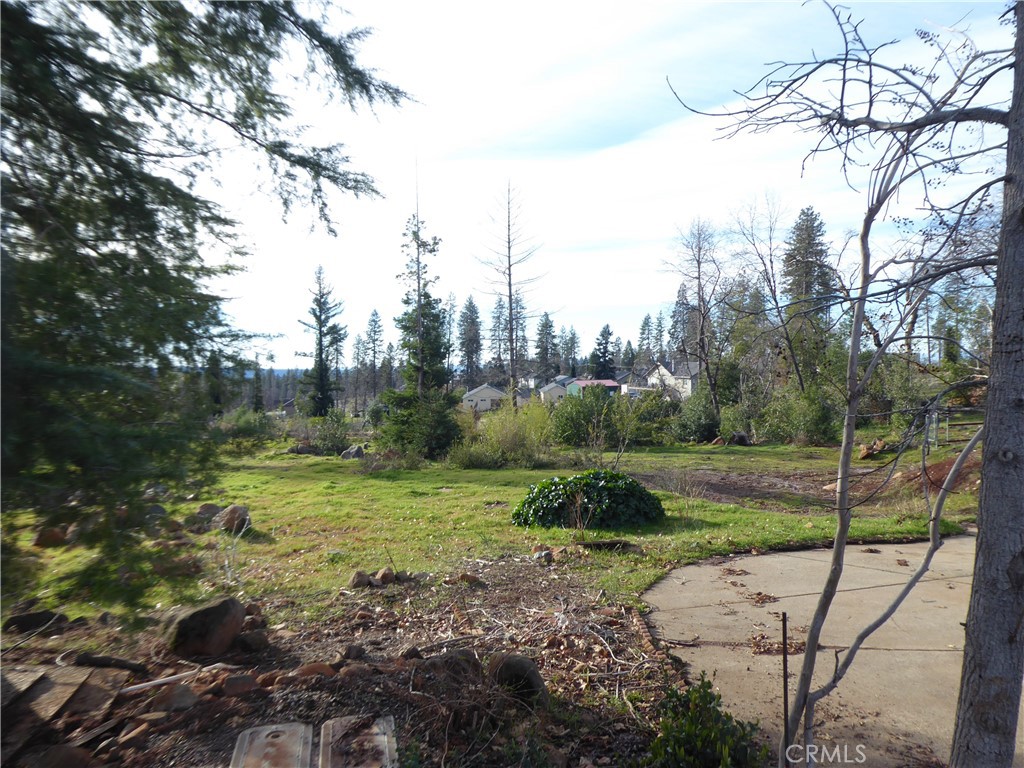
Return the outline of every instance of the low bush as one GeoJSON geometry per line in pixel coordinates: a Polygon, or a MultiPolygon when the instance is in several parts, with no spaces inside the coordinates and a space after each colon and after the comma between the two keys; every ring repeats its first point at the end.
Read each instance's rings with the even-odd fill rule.
{"type": "Polygon", "coordinates": [[[755,739],[759,731],[757,724],[738,720],[722,709],[721,696],[714,692],[712,683],[702,672],[698,683],[681,692],[672,688],[661,705],[660,732],[651,745],[651,755],[641,764],[645,768],[762,768],[768,764],[769,752],[767,746],[759,745],[755,739]]]}
{"type": "Polygon", "coordinates": [[[665,513],[660,500],[633,478],[622,473],[598,469],[565,478],[552,478],[531,486],[526,496],[514,509],[512,519],[514,524],[523,526],[601,528],[639,525],[663,518],[665,513]]]}
{"type": "Polygon", "coordinates": [[[244,453],[251,451],[267,443],[280,438],[283,432],[281,424],[273,417],[264,412],[256,412],[245,408],[241,408],[224,415],[218,422],[217,428],[223,441],[227,444],[229,452],[244,453]]]}
{"type": "Polygon", "coordinates": [[[450,465],[465,469],[493,469],[510,467],[525,468],[536,468],[550,463],[549,411],[541,401],[534,400],[518,408],[503,407],[491,413],[484,414],[478,423],[470,423],[471,430],[462,426],[463,441],[450,450],[447,459],[450,465]]]}

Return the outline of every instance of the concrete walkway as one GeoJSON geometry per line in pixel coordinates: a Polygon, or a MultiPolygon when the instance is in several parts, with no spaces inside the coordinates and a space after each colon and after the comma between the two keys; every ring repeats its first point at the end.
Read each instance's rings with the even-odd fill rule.
{"type": "MultiPolygon", "coordinates": [[[[838,690],[817,705],[816,741],[834,748],[823,765],[862,765],[874,768],[944,765],[949,755],[962,660],[963,630],[971,588],[975,540],[972,535],[947,538],[932,562],[932,567],[894,616],[866,641],[838,690]]],[[[673,653],[688,663],[695,679],[703,669],[713,676],[726,707],[742,720],[757,720],[776,744],[782,729],[781,613],[787,612],[790,640],[802,643],[830,564],[831,550],[821,549],[756,556],[740,556],[676,569],[642,597],[654,610],[648,618],[655,635],[668,643],[673,653]],[[770,649],[774,642],[774,653],[755,653],[753,648],[770,649]]],[[[843,578],[824,630],[816,666],[815,687],[833,671],[836,650],[845,650],[860,630],[878,616],[893,599],[922,560],[927,543],[848,547],[843,578]]],[[[803,653],[789,656],[791,692],[798,675],[803,653]]],[[[1024,746],[1013,765],[1024,767],[1024,746]]],[[[1018,735],[1024,740],[1024,709],[1018,735]]]]}

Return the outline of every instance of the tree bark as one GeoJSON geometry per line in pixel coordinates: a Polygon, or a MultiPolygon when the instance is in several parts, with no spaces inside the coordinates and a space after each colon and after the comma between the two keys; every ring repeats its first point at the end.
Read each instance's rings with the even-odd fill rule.
{"type": "Polygon", "coordinates": [[[986,410],[982,477],[973,586],[967,621],[962,674],[950,764],[951,768],[1008,767],[1013,763],[1024,672],[1024,431],[1024,125],[1021,118],[1024,101],[1024,2],[1015,4],[1016,30],[1014,88],[1008,123],[1007,168],[993,326],[992,356],[986,410]]]}

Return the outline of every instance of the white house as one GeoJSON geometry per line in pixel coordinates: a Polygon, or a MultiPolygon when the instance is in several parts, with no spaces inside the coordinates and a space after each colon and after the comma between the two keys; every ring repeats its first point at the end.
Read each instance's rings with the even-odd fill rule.
{"type": "Polygon", "coordinates": [[[467,409],[478,412],[485,412],[499,407],[503,401],[508,400],[508,394],[505,392],[493,386],[485,384],[478,387],[466,393],[462,399],[462,406],[467,409]]]}
{"type": "Polygon", "coordinates": [[[646,387],[661,390],[674,399],[685,399],[693,393],[697,385],[699,376],[699,365],[695,360],[670,363],[672,371],[660,362],[647,371],[644,375],[646,387]]]}
{"type": "Polygon", "coordinates": [[[539,390],[541,400],[546,404],[556,404],[562,400],[566,395],[567,391],[566,386],[568,382],[561,383],[556,380],[546,385],[539,390]]]}

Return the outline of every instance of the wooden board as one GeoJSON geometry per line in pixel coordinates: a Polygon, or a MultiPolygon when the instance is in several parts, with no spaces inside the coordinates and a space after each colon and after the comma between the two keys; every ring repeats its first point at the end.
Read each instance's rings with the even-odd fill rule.
{"type": "Polygon", "coordinates": [[[5,707],[20,696],[44,674],[44,668],[37,666],[8,665],[0,668],[0,707],[5,707]]]}
{"type": "Polygon", "coordinates": [[[108,668],[91,668],[91,673],[86,680],[70,699],[62,713],[77,715],[92,715],[93,722],[106,714],[118,693],[130,677],[131,673],[124,670],[108,668]]]}
{"type": "Polygon", "coordinates": [[[397,768],[398,764],[394,719],[391,715],[375,719],[371,717],[345,717],[332,719],[324,723],[321,730],[319,762],[319,768],[397,768]]]}
{"type": "Polygon", "coordinates": [[[17,696],[12,705],[4,714],[4,725],[0,750],[0,762],[7,763],[21,748],[34,732],[46,726],[49,722],[77,692],[93,670],[88,668],[48,666],[36,667],[42,673],[21,695],[17,696]]]}
{"type": "Polygon", "coordinates": [[[229,768],[308,768],[312,750],[312,726],[301,723],[265,726],[248,729],[238,736],[229,768]]]}

